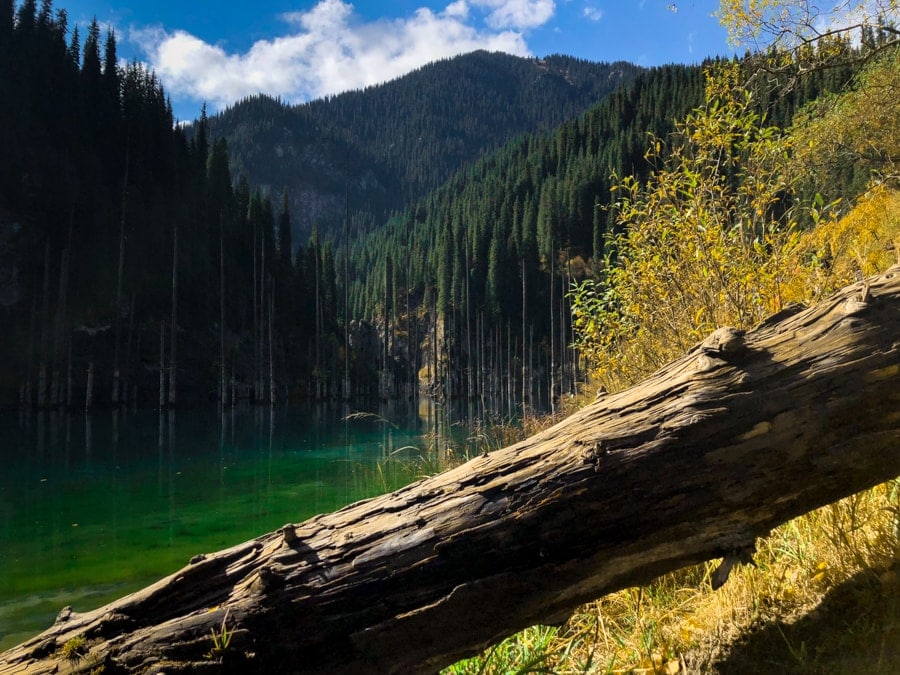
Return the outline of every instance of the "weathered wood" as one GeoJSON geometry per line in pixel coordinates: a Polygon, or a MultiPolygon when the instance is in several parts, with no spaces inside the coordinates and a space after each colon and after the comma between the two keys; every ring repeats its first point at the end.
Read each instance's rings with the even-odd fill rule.
{"type": "Polygon", "coordinates": [[[388,494],[270,533],[227,550],[195,558],[185,568],[150,587],[89,613],[62,612],[53,628],[0,656],[0,673],[87,672],[103,663],[107,672],[432,672],[529,624],[561,622],[580,604],[624,587],[645,583],[662,573],[719,556],[738,561],[757,538],[785,520],[900,474],[900,266],[882,275],[848,287],[814,308],[784,311],[746,334],[721,328],[693,350],[632,389],[603,397],[554,427],[516,445],[471,460],[463,466],[388,494]],[[225,626],[230,637],[226,647],[216,650],[211,635],[225,626]],[[62,648],[76,636],[86,640],[81,650],[62,648]]]}

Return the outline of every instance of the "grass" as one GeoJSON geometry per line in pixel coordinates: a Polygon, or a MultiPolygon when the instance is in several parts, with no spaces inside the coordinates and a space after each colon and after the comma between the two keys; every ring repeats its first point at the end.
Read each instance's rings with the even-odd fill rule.
{"type": "MultiPolygon", "coordinates": [[[[718,560],[663,575],[649,586],[622,590],[580,607],[562,627],[533,626],[475,656],[444,669],[445,675],[510,675],[532,673],[676,674],[681,673],[900,673],[900,479],[896,479],[786,522],[758,544],[753,566],[738,566],[721,589],[713,592],[709,582],[718,560]]],[[[375,467],[386,490],[417,476],[433,475],[484,451],[505,447],[558,421],[549,417],[531,417],[515,425],[486,423],[454,446],[446,437],[436,438],[424,449],[405,447],[391,453],[375,467]]],[[[573,400],[559,416],[585,404],[586,400],[573,400]]]]}
{"type": "Polygon", "coordinates": [[[224,615],[220,630],[211,629],[210,638],[212,642],[212,647],[205,655],[207,659],[221,659],[229,649],[231,641],[232,635],[227,626],[228,610],[224,615]]]}
{"type": "Polygon", "coordinates": [[[62,656],[69,661],[76,661],[82,658],[87,651],[87,644],[84,636],[76,636],[66,641],[61,649],[62,656]]]}
{"type": "Polygon", "coordinates": [[[511,673],[895,673],[900,671],[900,478],[786,522],[759,544],[754,566],[736,567],[724,587],[712,592],[708,580],[718,561],[683,569],[661,577],[648,587],[624,589],[579,608],[562,628],[533,627],[513,636],[479,656],[457,663],[443,672],[455,675],[511,673]]]}
{"type": "MultiPolygon", "coordinates": [[[[718,560],[663,575],[648,587],[624,589],[579,608],[563,627],[533,626],[477,655],[444,669],[446,675],[521,675],[532,673],[676,674],[681,673],[900,673],[900,479],[895,479],[785,523],[758,544],[753,566],[738,566],[721,589],[713,592],[709,582],[718,560]]],[[[516,424],[486,423],[477,427],[468,438],[453,443],[445,436],[435,437],[425,449],[405,447],[393,451],[374,468],[385,491],[416,477],[433,475],[480,453],[507,446],[546,427],[588,402],[583,395],[570,401],[557,417],[530,417],[516,424]]]]}
{"type": "MultiPolygon", "coordinates": [[[[589,674],[768,673],[837,674],[900,673],[900,479],[896,479],[786,522],[758,544],[753,566],[737,566],[721,589],[712,591],[709,580],[719,560],[665,574],[647,587],[623,589],[579,608],[563,627],[533,626],[472,657],[444,669],[445,675],[523,675],[527,673],[589,674]]],[[[529,417],[519,423],[488,422],[476,427],[468,438],[453,443],[447,436],[434,437],[425,449],[404,447],[392,452],[374,468],[385,492],[415,477],[434,475],[485,451],[506,447],[547,427],[589,402],[586,393],[564,403],[558,416],[529,417]]]]}
{"type": "MultiPolygon", "coordinates": [[[[445,673],[669,673],[796,673],[811,674],[900,673],[900,479],[895,479],[785,523],[758,544],[753,566],[738,566],[721,589],[712,591],[709,578],[719,561],[680,570],[661,577],[646,587],[624,589],[579,608],[562,628],[532,627],[476,657],[453,665],[445,673]]],[[[830,251],[834,260],[819,276],[794,280],[801,298],[811,302],[851,281],[857,271],[869,275],[898,261],[900,192],[877,186],[861,198],[847,217],[816,227],[800,241],[799,254],[815,257],[820,249],[830,251]]],[[[564,414],[589,402],[584,394],[566,402],[564,414]]],[[[633,382],[611,382],[613,389],[633,382]]]]}
{"type": "MultiPolygon", "coordinates": [[[[375,496],[389,492],[419,479],[435,475],[460,465],[472,458],[513,444],[550,426],[566,416],[563,411],[556,415],[531,416],[515,421],[504,419],[477,419],[463,425],[454,425],[453,429],[440,429],[425,436],[425,446],[407,445],[392,450],[374,464],[355,461],[350,462],[356,488],[365,496],[375,496]],[[459,429],[466,429],[465,435],[453,432],[459,429]]],[[[384,419],[370,413],[354,413],[349,419],[384,419]]],[[[565,408],[571,412],[576,408],[565,408]]]]}

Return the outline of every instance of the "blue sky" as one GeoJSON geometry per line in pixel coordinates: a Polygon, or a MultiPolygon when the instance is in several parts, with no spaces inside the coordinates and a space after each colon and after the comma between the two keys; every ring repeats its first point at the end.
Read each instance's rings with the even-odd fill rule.
{"type": "Polygon", "coordinates": [[[732,54],[724,32],[713,15],[718,3],[714,0],[663,1],[571,0],[267,0],[236,3],[208,0],[56,0],[54,7],[67,9],[70,26],[87,24],[95,15],[102,26],[115,28],[121,58],[142,60],[156,71],[172,99],[176,117],[184,121],[196,117],[204,100],[212,113],[248,95],[264,91],[290,102],[299,102],[387,81],[429,62],[481,48],[537,58],[558,52],[594,61],[628,60],[643,65],[698,62],[707,56],[732,54]]]}

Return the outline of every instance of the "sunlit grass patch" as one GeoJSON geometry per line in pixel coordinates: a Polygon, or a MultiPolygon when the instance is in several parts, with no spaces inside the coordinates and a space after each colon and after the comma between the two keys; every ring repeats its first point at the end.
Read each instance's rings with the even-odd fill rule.
{"type": "Polygon", "coordinates": [[[784,672],[813,673],[900,672],[900,536],[900,480],[893,480],[787,522],[759,543],[754,565],[735,568],[725,586],[713,592],[708,582],[717,560],[662,576],[646,587],[621,590],[579,608],[562,628],[534,627],[511,637],[481,655],[447,668],[446,673],[733,673],[784,672]]]}

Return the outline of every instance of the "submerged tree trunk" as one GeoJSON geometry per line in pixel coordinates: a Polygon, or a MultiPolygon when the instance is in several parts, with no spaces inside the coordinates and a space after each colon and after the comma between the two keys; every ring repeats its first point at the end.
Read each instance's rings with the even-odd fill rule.
{"type": "Polygon", "coordinates": [[[221,405],[223,409],[228,403],[228,392],[226,380],[225,345],[225,284],[224,241],[224,225],[222,212],[220,212],[219,222],[220,226],[219,248],[220,278],[220,315],[219,319],[220,329],[220,358],[219,362],[220,374],[219,399],[221,405]]]}
{"type": "MultiPolygon", "coordinates": [[[[123,189],[123,209],[120,226],[118,256],[116,294],[114,312],[114,344],[113,367],[113,381],[111,391],[111,403],[113,407],[119,406],[120,400],[120,370],[119,355],[121,311],[123,288],[125,248],[125,211],[124,206],[125,198],[123,189]]],[[[126,179],[127,183],[127,161],[126,163],[126,179]]]]}
{"type": "Polygon", "coordinates": [[[90,412],[92,407],[93,401],[94,375],[94,362],[91,357],[88,364],[88,368],[86,377],[85,400],[85,412],[90,412]]]}
{"type": "Polygon", "coordinates": [[[50,241],[48,237],[45,244],[43,276],[43,285],[41,319],[42,325],[40,351],[40,361],[38,377],[38,385],[37,404],[39,409],[43,410],[47,408],[48,398],[47,366],[50,334],[51,330],[50,325],[49,295],[50,277],[50,241]]]}
{"type": "Polygon", "coordinates": [[[259,227],[256,219],[253,219],[253,238],[252,261],[253,287],[253,338],[254,370],[252,378],[253,402],[260,402],[262,397],[261,390],[261,349],[260,345],[261,337],[260,319],[261,313],[260,302],[261,294],[259,290],[261,283],[258,268],[258,249],[257,244],[259,227]]]}
{"type": "Polygon", "coordinates": [[[50,403],[51,407],[55,409],[64,405],[62,378],[62,370],[67,332],[66,328],[67,318],[67,310],[69,251],[68,245],[61,253],[58,297],[53,332],[53,370],[50,403]]]}
{"type": "Polygon", "coordinates": [[[165,386],[166,382],[165,373],[165,324],[164,320],[160,320],[160,333],[159,380],[159,409],[160,413],[165,409],[166,403],[166,390],[165,386]]]}
{"type": "Polygon", "coordinates": [[[723,328],[634,388],[601,398],[559,424],[524,441],[391,493],[273,532],[221,552],[196,556],[185,568],[149,587],[92,612],[78,614],[66,608],[48,631],[0,656],[0,674],[85,671],[104,665],[106,672],[264,672],[355,673],[432,672],[530,624],[562,622],[578,605],[624,587],[646,583],[662,573],[719,556],[739,558],[778,523],[900,474],[900,339],[900,265],[885,274],[851,286],[810,310],[784,310],[748,333],[723,328]],[[79,648],[63,647],[75,637],[85,640],[79,648]]]}
{"type": "Polygon", "coordinates": [[[389,373],[388,363],[390,351],[390,307],[391,293],[390,286],[392,278],[391,261],[391,257],[388,253],[385,263],[384,285],[383,328],[383,336],[381,360],[381,374],[378,395],[383,400],[388,400],[390,396],[389,373]]]}
{"type": "Polygon", "coordinates": [[[123,285],[125,250],[125,231],[129,165],[129,151],[128,144],[126,141],[125,166],[122,195],[118,256],[116,297],[115,302],[114,331],[113,386],[112,384],[111,402],[114,408],[121,403],[121,390],[119,353],[120,341],[120,326],[123,285]]]}
{"type": "Polygon", "coordinates": [[[528,413],[529,395],[529,386],[528,371],[529,363],[526,351],[526,346],[527,334],[526,330],[527,308],[527,271],[524,257],[520,259],[521,281],[521,295],[522,305],[521,327],[522,345],[522,383],[521,414],[524,418],[528,413]]]}
{"type": "Polygon", "coordinates": [[[33,285],[32,302],[29,325],[29,331],[27,355],[27,361],[25,365],[25,380],[20,397],[23,408],[30,409],[34,403],[33,397],[32,382],[34,356],[37,326],[37,285],[35,281],[33,285]]]}
{"type": "Polygon", "coordinates": [[[260,266],[259,289],[259,313],[257,339],[257,361],[258,365],[256,387],[256,403],[261,405],[265,403],[264,375],[265,369],[264,352],[266,325],[266,313],[267,309],[266,302],[266,251],[267,245],[265,228],[261,225],[260,230],[260,266]]]}
{"type": "Polygon", "coordinates": [[[550,259],[550,299],[549,303],[550,311],[550,343],[549,366],[549,400],[552,413],[556,413],[557,392],[556,385],[556,363],[555,358],[556,346],[555,342],[556,338],[555,324],[554,297],[554,282],[555,276],[554,263],[555,251],[554,249],[550,259]]]}
{"type": "Polygon", "coordinates": [[[323,318],[320,285],[320,257],[318,232],[314,226],[310,246],[314,255],[314,281],[315,303],[315,339],[314,343],[315,353],[314,384],[316,401],[322,400],[324,393],[323,381],[324,376],[321,358],[321,345],[323,337],[323,318]]]}
{"type": "Polygon", "coordinates": [[[177,401],[177,360],[176,356],[177,338],[177,311],[178,289],[177,283],[178,261],[178,227],[176,223],[173,227],[173,248],[172,267],[170,335],[169,352],[168,407],[174,408],[177,401]]]}
{"type": "Polygon", "coordinates": [[[72,354],[72,341],[70,333],[66,338],[67,348],[67,370],[66,381],[65,408],[68,410],[72,410],[73,404],[73,377],[72,354]]]}
{"type": "MultiPolygon", "coordinates": [[[[121,393],[120,400],[120,404],[124,406],[128,406],[131,384],[131,371],[132,343],[134,336],[134,326],[136,311],[136,294],[132,294],[129,312],[129,319],[128,330],[125,342],[125,354],[124,361],[121,367],[120,389],[121,393]]],[[[137,352],[140,353],[140,335],[138,335],[138,343],[137,352]]],[[[132,392],[132,402],[134,402],[134,393],[132,392]]]]}
{"type": "Polygon", "coordinates": [[[270,290],[268,312],[268,358],[269,400],[269,404],[271,408],[275,407],[277,400],[277,396],[275,383],[274,366],[273,329],[273,319],[275,302],[274,301],[274,278],[270,284],[270,290]]]}
{"type": "Polygon", "coordinates": [[[350,281],[349,270],[350,242],[349,175],[350,167],[348,150],[345,184],[345,210],[344,233],[344,268],[343,273],[344,289],[344,318],[344,376],[341,394],[343,401],[349,401],[351,397],[350,372],[350,332],[349,295],[350,281]]]}

